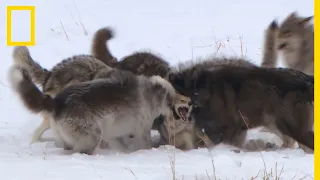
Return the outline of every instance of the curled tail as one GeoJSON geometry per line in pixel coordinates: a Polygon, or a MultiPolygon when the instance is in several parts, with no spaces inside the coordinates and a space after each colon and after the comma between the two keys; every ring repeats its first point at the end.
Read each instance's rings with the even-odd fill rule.
{"type": "Polygon", "coordinates": [[[13,53],[13,57],[15,64],[20,65],[26,68],[32,79],[36,84],[43,86],[43,85],[45,82],[50,73],[51,72],[42,67],[36,62],[33,60],[31,56],[27,47],[23,46],[18,46],[14,48],[13,53]]]}
{"type": "Polygon", "coordinates": [[[96,58],[102,61],[106,64],[112,67],[113,67],[113,65],[117,63],[117,59],[112,55],[107,45],[106,44],[107,41],[113,38],[114,34],[111,28],[106,27],[98,30],[95,34],[93,38],[93,42],[91,50],[91,54],[96,58]]]}
{"type": "Polygon", "coordinates": [[[276,67],[277,59],[277,53],[275,41],[276,41],[276,34],[278,29],[278,25],[276,21],[274,20],[269,26],[266,30],[265,33],[264,45],[263,54],[263,59],[261,65],[261,67],[272,68],[276,67]]]}
{"type": "Polygon", "coordinates": [[[22,100],[24,104],[30,111],[34,113],[45,112],[51,113],[53,112],[55,108],[55,104],[53,99],[49,96],[42,93],[36,86],[32,81],[29,76],[28,72],[23,66],[15,65],[10,69],[9,74],[9,81],[13,89],[19,96],[22,100]]]}

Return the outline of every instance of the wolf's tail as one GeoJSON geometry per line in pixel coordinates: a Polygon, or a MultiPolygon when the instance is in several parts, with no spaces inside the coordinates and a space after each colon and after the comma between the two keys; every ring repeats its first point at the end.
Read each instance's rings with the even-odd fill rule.
{"type": "Polygon", "coordinates": [[[26,68],[22,66],[16,65],[14,65],[10,70],[8,75],[10,84],[11,84],[12,88],[19,96],[22,100],[24,104],[31,112],[36,113],[43,112],[50,113],[54,112],[55,108],[55,104],[53,99],[49,96],[42,93],[36,86],[32,81],[26,68]]]}
{"type": "Polygon", "coordinates": [[[51,72],[42,67],[36,62],[33,60],[31,56],[27,47],[23,46],[18,46],[14,48],[13,53],[13,57],[15,64],[20,65],[27,69],[33,81],[37,84],[43,86],[43,85],[45,82],[50,73],[51,72]]]}
{"type": "Polygon", "coordinates": [[[117,59],[112,55],[106,43],[106,42],[114,37],[114,33],[112,29],[108,27],[106,27],[98,30],[94,35],[91,50],[91,55],[92,55],[96,58],[102,61],[106,64],[112,67],[113,65],[117,63],[117,59]]]}
{"type": "Polygon", "coordinates": [[[263,53],[263,57],[261,65],[261,67],[271,68],[276,67],[277,59],[277,53],[275,41],[276,41],[276,34],[278,29],[278,25],[276,21],[274,21],[276,20],[272,21],[268,28],[265,31],[264,46],[263,53]]]}

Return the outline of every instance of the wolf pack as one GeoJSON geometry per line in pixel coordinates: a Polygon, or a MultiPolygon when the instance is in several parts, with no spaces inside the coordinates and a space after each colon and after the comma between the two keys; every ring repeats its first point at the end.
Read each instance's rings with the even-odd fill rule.
{"type": "Polygon", "coordinates": [[[107,44],[110,39],[114,38],[114,30],[110,27],[105,27],[96,31],[93,37],[90,54],[73,55],[64,59],[49,70],[33,59],[27,47],[19,46],[13,48],[13,64],[8,72],[9,81],[12,89],[29,111],[41,115],[42,123],[34,132],[32,142],[41,141],[44,132],[51,128],[57,146],[67,151],[82,153],[92,155],[98,149],[112,149],[127,153],[143,149],[157,148],[162,145],[171,145],[185,151],[200,148],[211,148],[221,143],[229,144],[244,151],[271,151],[287,148],[295,149],[299,148],[308,153],[313,153],[314,147],[313,113],[314,87],[313,64],[314,52],[314,33],[312,22],[313,16],[303,18],[293,11],[280,23],[274,20],[266,27],[263,54],[260,66],[243,57],[211,57],[182,62],[173,67],[159,55],[145,51],[137,51],[120,59],[114,56],[107,44]],[[262,126],[261,131],[273,134],[282,140],[281,145],[261,139],[246,141],[247,131],[262,126]],[[282,55],[286,68],[277,67],[279,54],[282,55]],[[161,138],[155,141],[150,133],[154,130],[158,131],[161,138]]]}

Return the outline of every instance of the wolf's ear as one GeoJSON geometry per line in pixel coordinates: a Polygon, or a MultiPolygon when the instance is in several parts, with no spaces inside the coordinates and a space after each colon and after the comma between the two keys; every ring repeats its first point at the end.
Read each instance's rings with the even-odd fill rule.
{"type": "Polygon", "coordinates": [[[302,18],[300,19],[299,24],[304,25],[309,22],[315,17],[313,16],[308,16],[310,17],[302,18]]]}
{"type": "Polygon", "coordinates": [[[276,19],[275,19],[269,24],[269,28],[268,29],[274,30],[279,28],[278,23],[276,19]]]}
{"type": "Polygon", "coordinates": [[[288,19],[293,19],[297,18],[297,12],[295,11],[293,12],[290,14],[289,13],[288,19]]]}

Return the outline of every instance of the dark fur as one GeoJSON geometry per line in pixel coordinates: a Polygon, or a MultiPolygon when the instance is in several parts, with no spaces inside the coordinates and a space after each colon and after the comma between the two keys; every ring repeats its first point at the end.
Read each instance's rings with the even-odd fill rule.
{"type": "Polygon", "coordinates": [[[125,57],[120,61],[114,67],[119,69],[126,70],[133,72],[134,74],[147,76],[158,75],[164,78],[167,77],[168,74],[170,70],[169,64],[163,59],[151,53],[147,52],[137,52],[125,57]]]}
{"type": "Polygon", "coordinates": [[[199,106],[195,110],[195,118],[197,126],[204,129],[206,133],[214,143],[218,143],[222,141],[238,146],[242,146],[246,135],[247,125],[251,128],[259,126],[265,126],[270,127],[274,125],[282,133],[313,149],[313,136],[311,119],[306,119],[301,116],[297,117],[294,114],[294,108],[300,105],[302,107],[313,102],[313,90],[314,78],[298,71],[290,69],[274,68],[268,69],[256,67],[227,66],[219,66],[209,69],[201,65],[196,65],[189,68],[170,74],[169,80],[180,94],[191,97],[193,104],[199,106]]]}
{"type": "Polygon", "coordinates": [[[112,66],[117,63],[117,59],[112,55],[107,45],[106,46],[107,41],[111,40],[114,36],[114,34],[113,30],[109,27],[105,27],[98,30],[94,35],[91,50],[91,55],[98,59],[102,61],[109,66],[113,67],[112,66]]]}
{"type": "Polygon", "coordinates": [[[113,37],[113,31],[109,28],[102,28],[98,30],[94,37],[92,47],[92,55],[106,63],[108,65],[112,67],[124,70],[128,70],[137,75],[143,75],[147,76],[158,75],[163,78],[167,77],[170,70],[169,64],[165,60],[158,56],[152,53],[148,52],[135,52],[122,58],[119,62],[111,55],[110,51],[106,45],[106,41],[113,37]]]}

